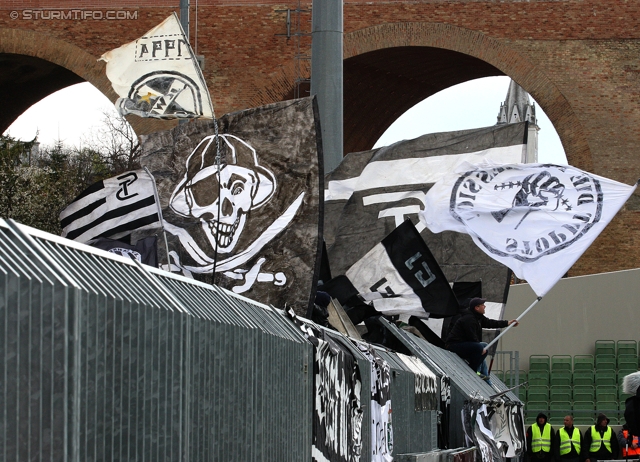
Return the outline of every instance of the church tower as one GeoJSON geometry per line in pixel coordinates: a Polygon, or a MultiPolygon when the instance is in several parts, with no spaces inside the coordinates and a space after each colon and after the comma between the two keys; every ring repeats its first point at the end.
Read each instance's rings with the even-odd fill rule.
{"type": "Polygon", "coordinates": [[[539,129],[535,113],[535,105],[531,103],[529,94],[513,80],[511,80],[504,103],[501,103],[500,109],[497,118],[497,125],[529,121],[527,151],[526,158],[522,160],[526,163],[534,163],[538,162],[538,133],[539,129]]]}

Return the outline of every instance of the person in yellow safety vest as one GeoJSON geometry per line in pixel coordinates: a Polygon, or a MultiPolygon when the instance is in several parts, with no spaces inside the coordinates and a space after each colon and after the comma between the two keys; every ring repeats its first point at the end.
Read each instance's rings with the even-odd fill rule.
{"type": "Polygon", "coordinates": [[[597,416],[596,425],[590,427],[585,432],[583,440],[582,450],[584,462],[594,462],[596,461],[617,459],[619,454],[619,445],[618,440],[612,429],[608,426],[609,420],[604,414],[601,413],[597,416]]]}
{"type": "Polygon", "coordinates": [[[543,413],[539,413],[534,424],[530,426],[526,433],[527,453],[529,460],[539,462],[551,462],[554,458],[552,449],[555,445],[555,433],[552,427],[547,421],[547,416],[543,413]]]}
{"type": "Polygon", "coordinates": [[[556,435],[556,447],[555,453],[557,461],[568,462],[579,462],[581,453],[582,441],[581,431],[573,426],[573,418],[570,414],[564,417],[564,427],[559,429],[556,435]]]}
{"type": "Polygon", "coordinates": [[[622,428],[618,433],[618,441],[621,448],[622,458],[627,459],[638,459],[640,455],[640,447],[638,436],[633,435],[629,432],[628,425],[625,423],[622,428]]]}

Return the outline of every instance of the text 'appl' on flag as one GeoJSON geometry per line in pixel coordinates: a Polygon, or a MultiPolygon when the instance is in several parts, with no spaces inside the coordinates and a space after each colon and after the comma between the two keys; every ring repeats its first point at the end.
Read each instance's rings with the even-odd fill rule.
{"type": "Polygon", "coordinates": [[[213,108],[210,96],[199,65],[175,13],[136,40],[103,54],[100,59],[107,62],[106,73],[115,91],[120,97],[116,103],[116,108],[121,115],[133,114],[138,116],[164,119],[187,118],[213,118],[213,108]]]}
{"type": "Polygon", "coordinates": [[[376,310],[385,315],[410,315],[422,318],[451,316],[457,313],[458,303],[449,284],[436,261],[413,224],[410,220],[406,220],[346,271],[346,276],[363,299],[372,303],[376,310]]]}
{"type": "Polygon", "coordinates": [[[63,232],[61,236],[84,243],[102,237],[117,239],[132,233],[137,230],[160,227],[159,211],[155,193],[155,183],[153,177],[143,169],[126,172],[117,176],[97,182],[84,191],[66,208],[62,211],[59,218],[63,232]]]}
{"type": "Polygon", "coordinates": [[[427,194],[425,208],[419,219],[434,233],[448,230],[469,234],[477,246],[489,256],[512,269],[518,278],[526,280],[538,296],[544,296],[587,249],[624,204],[636,188],[571,167],[549,164],[510,164],[500,165],[485,164],[481,165],[467,165],[436,183],[427,194]]]}

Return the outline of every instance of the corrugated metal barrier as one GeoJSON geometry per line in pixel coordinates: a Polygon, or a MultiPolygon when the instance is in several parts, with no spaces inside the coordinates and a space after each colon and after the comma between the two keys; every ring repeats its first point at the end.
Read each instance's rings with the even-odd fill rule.
{"type": "Polygon", "coordinates": [[[0,364],[0,461],[207,461],[222,460],[301,461],[310,460],[312,394],[310,384],[311,344],[277,311],[209,286],[141,267],[120,257],[108,258],[69,242],[44,236],[34,230],[32,237],[11,223],[3,222],[0,228],[0,353],[4,359],[0,364]]]}

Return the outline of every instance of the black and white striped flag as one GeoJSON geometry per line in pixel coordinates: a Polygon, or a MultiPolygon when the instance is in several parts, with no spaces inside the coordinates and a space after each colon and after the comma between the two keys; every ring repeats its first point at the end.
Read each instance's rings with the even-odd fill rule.
{"type": "Polygon", "coordinates": [[[137,170],[124,173],[118,176],[100,181],[92,185],[84,191],[65,209],[61,212],[60,217],[63,237],[84,243],[100,237],[105,237],[117,239],[129,234],[136,230],[160,227],[160,222],[156,199],[154,178],[144,170],[137,170]]]}

